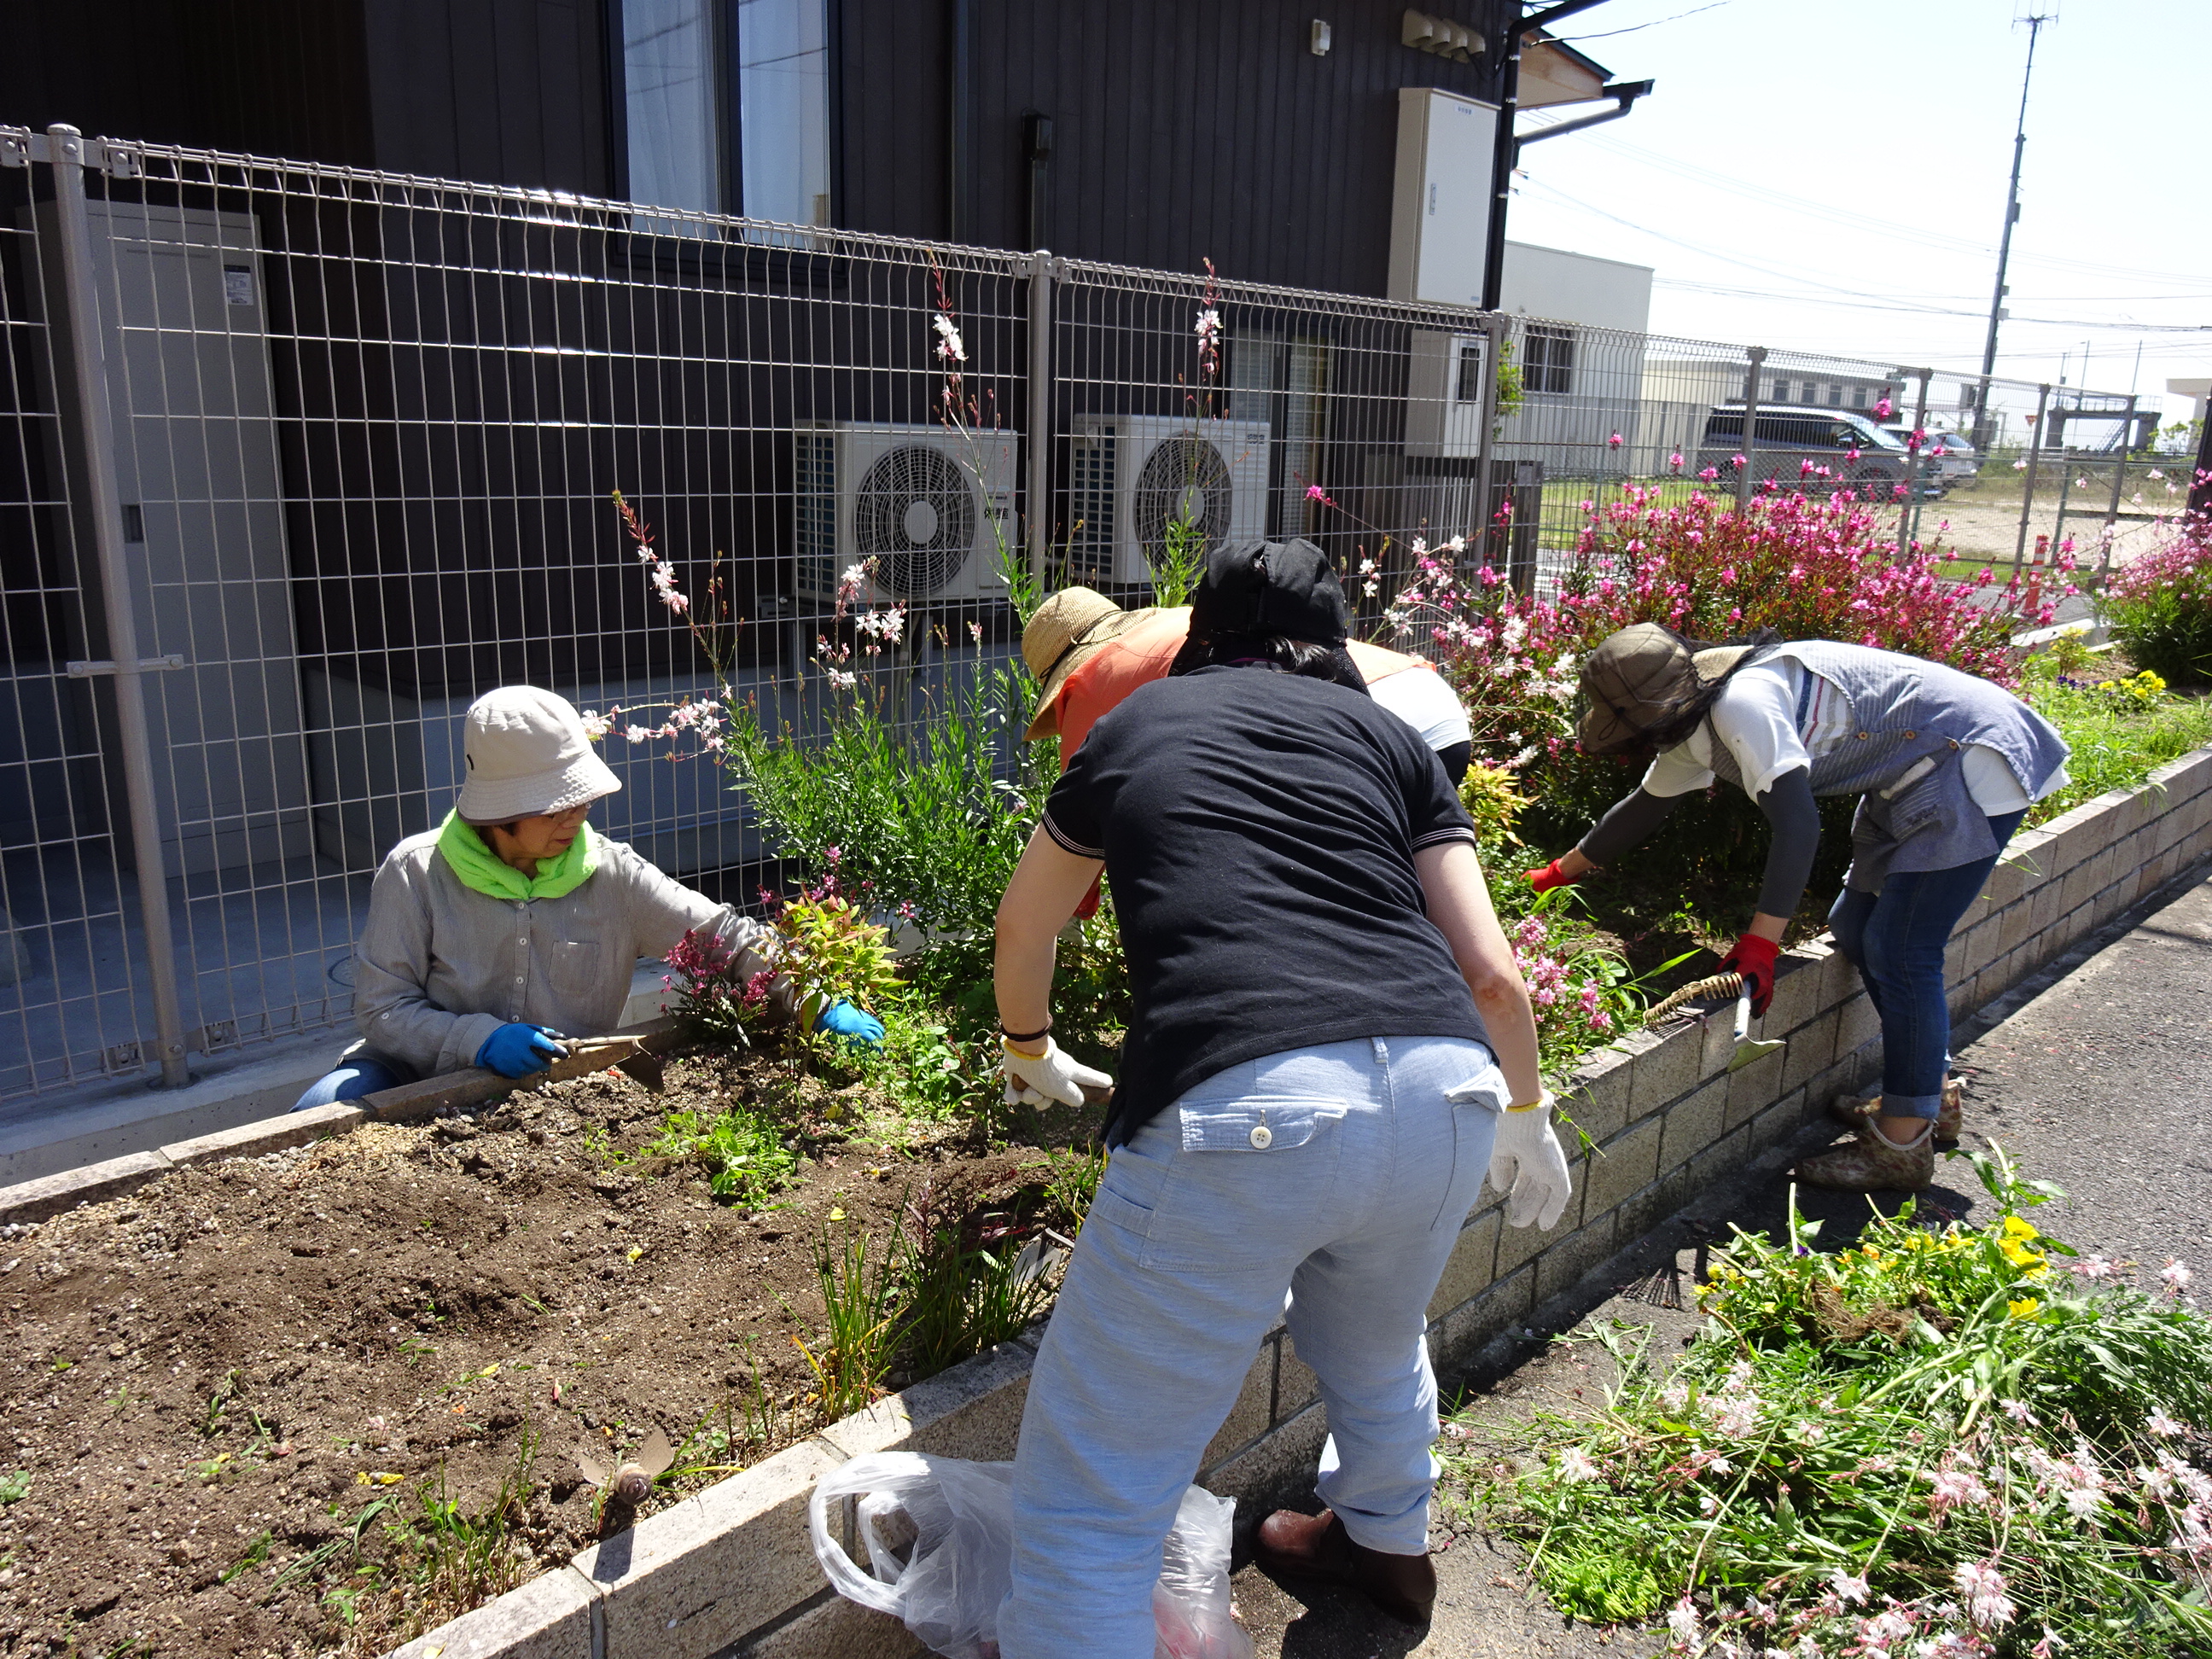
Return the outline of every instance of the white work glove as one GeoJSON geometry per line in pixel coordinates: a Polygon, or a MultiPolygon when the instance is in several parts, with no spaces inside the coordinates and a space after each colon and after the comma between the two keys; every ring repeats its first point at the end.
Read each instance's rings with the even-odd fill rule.
{"type": "Polygon", "coordinates": [[[1113,1079],[1106,1074],[1074,1061],[1048,1036],[1044,1053],[1034,1056],[1018,1054],[1001,1044],[1001,1070],[1006,1079],[1005,1103],[1041,1105],[1048,1099],[1077,1108],[1085,1104],[1084,1089],[1104,1090],[1113,1087],[1113,1079]]]}
{"type": "Polygon", "coordinates": [[[1546,1091],[1539,1105],[1518,1111],[1508,1109],[1500,1113],[1488,1174],[1489,1183],[1507,1199],[1506,1223],[1516,1228],[1534,1224],[1541,1230],[1550,1230],[1558,1221],[1571,1194],[1571,1182],[1565,1156],[1551,1123],[1553,1097],[1546,1091]]]}

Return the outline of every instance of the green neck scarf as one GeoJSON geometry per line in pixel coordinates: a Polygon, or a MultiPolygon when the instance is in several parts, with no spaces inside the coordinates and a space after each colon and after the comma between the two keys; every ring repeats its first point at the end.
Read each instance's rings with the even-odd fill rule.
{"type": "Polygon", "coordinates": [[[500,900],[520,901],[564,896],[591,878],[599,860],[599,842],[586,822],[567,849],[556,859],[539,861],[539,874],[532,878],[500,860],[474,828],[450,812],[440,830],[438,849],[457,878],[470,889],[500,900]]]}

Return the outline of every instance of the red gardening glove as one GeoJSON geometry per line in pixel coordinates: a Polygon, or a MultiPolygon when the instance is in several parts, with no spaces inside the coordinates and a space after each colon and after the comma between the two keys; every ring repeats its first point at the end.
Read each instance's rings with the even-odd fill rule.
{"type": "Polygon", "coordinates": [[[1741,938],[1721,965],[1723,972],[1741,973],[1751,992],[1751,1011],[1754,1016],[1763,1016],[1771,1004],[1775,985],[1778,944],[1759,936],[1747,933],[1741,938]]]}
{"type": "Polygon", "coordinates": [[[1526,872],[1526,878],[1534,890],[1540,893],[1575,884],[1581,878],[1568,875],[1562,868],[1559,860],[1555,858],[1542,869],[1526,872]]]}

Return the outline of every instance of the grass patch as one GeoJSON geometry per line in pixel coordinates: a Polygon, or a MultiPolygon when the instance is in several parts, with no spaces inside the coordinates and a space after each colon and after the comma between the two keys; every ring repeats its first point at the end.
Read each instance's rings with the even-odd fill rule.
{"type": "Polygon", "coordinates": [[[2070,784],[2031,808],[2026,822],[2031,825],[2044,822],[2109,791],[2140,787],[2154,769],[2212,741],[2212,699],[2164,694],[2146,698],[2119,690],[2100,690],[2095,685],[2042,681],[2030,684],[2029,702],[2059,729],[2072,749],[2068,765],[2070,784]]]}

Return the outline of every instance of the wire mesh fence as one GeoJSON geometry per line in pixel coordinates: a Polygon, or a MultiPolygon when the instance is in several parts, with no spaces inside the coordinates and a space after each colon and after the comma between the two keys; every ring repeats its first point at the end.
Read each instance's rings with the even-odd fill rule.
{"type": "MultiPolygon", "coordinates": [[[[528,680],[613,720],[606,755],[624,784],[594,821],[674,872],[741,898],[774,860],[722,769],[644,740],[674,702],[727,692],[801,743],[818,738],[839,698],[876,692],[915,715],[1017,647],[1006,582],[1026,569],[1149,604],[1159,566],[1228,536],[1311,537],[1355,574],[1370,618],[1409,573],[1418,544],[1540,586],[1571,555],[1590,503],[1630,479],[1730,489],[1750,394],[1758,475],[1875,491],[1915,465],[1879,416],[1983,433],[1979,481],[1991,516],[2084,512],[2142,489],[2141,465],[2035,449],[2032,491],[2009,452],[2039,429],[2083,450],[2122,424],[2011,383],[1923,382],[1896,366],[1792,356],[1476,313],[283,161],[0,130],[0,523],[7,659],[0,674],[0,1099],[149,1073],[349,1018],[351,949],[382,854],[442,818],[457,786],[459,715],[492,685],[528,680]],[[645,562],[615,510],[617,490],[652,528],[645,562]],[[649,579],[657,558],[690,609],[673,610],[649,579]],[[854,618],[896,608],[898,629],[858,633],[854,618]]],[[[1940,505],[1908,489],[1901,515],[1940,505]]]]}

